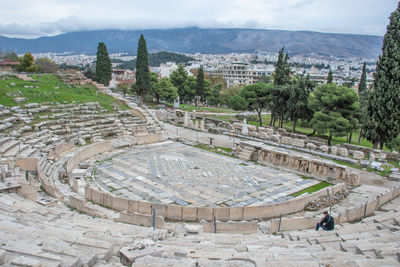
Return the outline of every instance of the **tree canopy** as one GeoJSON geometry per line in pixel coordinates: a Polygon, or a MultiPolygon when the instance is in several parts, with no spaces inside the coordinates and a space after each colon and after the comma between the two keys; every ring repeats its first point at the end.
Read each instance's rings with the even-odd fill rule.
{"type": "Polygon", "coordinates": [[[111,60],[110,60],[106,46],[103,42],[99,42],[97,50],[96,67],[96,81],[101,84],[108,86],[111,80],[112,70],[111,60]]]}
{"type": "Polygon", "coordinates": [[[22,58],[18,58],[20,63],[17,68],[19,71],[36,72],[38,71],[38,67],[35,63],[34,65],[34,58],[30,52],[27,52],[22,58]]]}
{"type": "Polygon", "coordinates": [[[363,126],[363,136],[373,143],[375,148],[379,142],[382,149],[384,144],[389,142],[398,136],[400,132],[400,2],[397,9],[390,15],[390,22],[383,40],[382,55],[379,57],[374,75],[374,86],[368,98],[367,112],[363,126]]]}
{"type": "Polygon", "coordinates": [[[338,86],[334,83],[330,84],[324,84],[316,88],[310,95],[308,103],[308,107],[315,112],[312,118],[311,123],[315,131],[322,134],[327,133],[329,134],[328,145],[331,145],[332,136],[345,136],[357,127],[358,120],[354,116],[359,107],[358,96],[356,92],[352,89],[344,86],[338,86]]]}
{"type": "Polygon", "coordinates": [[[272,84],[256,83],[257,84],[248,85],[243,88],[240,93],[240,96],[244,98],[248,104],[248,109],[253,111],[254,109],[257,113],[259,118],[259,123],[261,127],[262,125],[262,120],[261,113],[263,109],[267,108],[270,101],[270,91],[273,86],[272,84]]]}
{"type": "Polygon", "coordinates": [[[149,72],[148,61],[148,55],[146,43],[145,39],[143,35],[141,35],[138,42],[138,48],[136,66],[136,79],[135,90],[138,96],[143,97],[149,92],[150,88],[149,72]]]}
{"type": "Polygon", "coordinates": [[[178,89],[178,93],[180,98],[182,101],[184,100],[186,95],[185,86],[185,82],[188,76],[188,74],[184,68],[185,67],[181,64],[179,64],[177,69],[172,72],[170,76],[171,81],[174,86],[178,89]]]}

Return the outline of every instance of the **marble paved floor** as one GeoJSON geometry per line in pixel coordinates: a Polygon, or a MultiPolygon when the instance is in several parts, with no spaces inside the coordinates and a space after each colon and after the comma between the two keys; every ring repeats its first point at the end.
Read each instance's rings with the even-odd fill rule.
{"type": "Polygon", "coordinates": [[[246,162],[179,143],[169,141],[160,144],[146,145],[131,148],[109,160],[103,162],[97,166],[94,177],[99,185],[104,189],[116,195],[136,200],[144,200],[158,203],[200,206],[254,206],[284,201],[292,198],[291,194],[320,182],[312,179],[303,179],[298,175],[285,171],[263,166],[250,162],[246,162]]]}

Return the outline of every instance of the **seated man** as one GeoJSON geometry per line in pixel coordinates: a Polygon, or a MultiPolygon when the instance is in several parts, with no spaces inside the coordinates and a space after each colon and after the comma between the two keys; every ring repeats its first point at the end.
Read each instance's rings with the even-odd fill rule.
{"type": "Polygon", "coordinates": [[[325,230],[329,231],[334,229],[334,219],[333,217],[329,215],[327,211],[324,211],[324,218],[318,223],[317,223],[316,227],[316,231],[318,231],[320,227],[325,230]]]}

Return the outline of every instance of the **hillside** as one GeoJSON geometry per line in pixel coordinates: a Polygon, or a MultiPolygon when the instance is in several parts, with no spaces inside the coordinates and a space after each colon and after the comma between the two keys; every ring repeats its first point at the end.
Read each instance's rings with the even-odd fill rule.
{"type": "Polygon", "coordinates": [[[91,102],[98,102],[101,107],[110,112],[113,112],[114,105],[118,105],[122,109],[127,109],[126,105],[118,100],[108,95],[100,93],[98,91],[93,85],[68,85],[63,82],[55,75],[49,75],[34,75],[30,76],[37,81],[25,81],[18,79],[13,76],[0,76],[0,88],[4,88],[0,92],[0,105],[9,106],[14,106],[25,105],[29,103],[61,103],[68,104],[72,103],[81,104],[91,102]]]}
{"type": "Polygon", "coordinates": [[[381,51],[382,37],[378,36],[343,34],[336,34],[302,31],[263,30],[259,29],[213,29],[183,28],[181,29],[149,30],[134,30],[130,31],[112,30],[91,31],[66,33],[51,37],[43,37],[35,39],[27,39],[0,37],[0,49],[4,51],[11,50],[19,54],[29,51],[33,53],[48,52],[67,52],[95,54],[98,42],[105,42],[110,53],[123,52],[136,53],[138,41],[140,34],[144,34],[149,52],[168,51],[183,53],[207,53],[216,54],[250,52],[269,52],[276,53],[283,45],[291,55],[303,54],[308,55],[313,54],[341,57],[356,57],[377,58],[381,51]]]}
{"type": "MultiPolygon", "coordinates": [[[[154,53],[150,53],[148,56],[149,66],[152,67],[156,67],[160,66],[160,64],[168,62],[174,62],[178,64],[180,63],[185,65],[190,61],[195,60],[191,57],[190,57],[180,54],[163,51],[162,52],[154,53]]],[[[118,67],[118,68],[125,69],[135,69],[136,67],[136,59],[128,61],[123,61],[118,67]]]]}

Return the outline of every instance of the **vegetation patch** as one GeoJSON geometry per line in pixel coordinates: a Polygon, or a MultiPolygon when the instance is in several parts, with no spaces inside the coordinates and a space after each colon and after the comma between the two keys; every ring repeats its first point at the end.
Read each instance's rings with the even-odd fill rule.
{"type": "Polygon", "coordinates": [[[319,183],[304,189],[294,193],[290,194],[290,196],[296,197],[306,193],[310,194],[314,192],[319,191],[321,189],[332,185],[333,184],[324,181],[319,183]]]}
{"type": "Polygon", "coordinates": [[[80,103],[97,102],[105,109],[109,112],[113,111],[115,105],[124,111],[130,108],[122,101],[105,94],[99,92],[95,86],[91,85],[68,85],[61,81],[56,75],[50,74],[43,75],[40,74],[31,76],[36,82],[25,81],[9,76],[0,76],[0,104],[7,106],[15,106],[30,103],[42,103],[46,102],[59,103],[80,103]],[[14,100],[19,97],[25,98],[24,102],[19,103],[14,100]],[[10,85],[15,83],[15,86],[10,85]]]}

